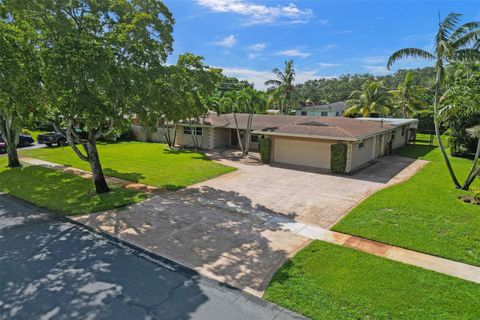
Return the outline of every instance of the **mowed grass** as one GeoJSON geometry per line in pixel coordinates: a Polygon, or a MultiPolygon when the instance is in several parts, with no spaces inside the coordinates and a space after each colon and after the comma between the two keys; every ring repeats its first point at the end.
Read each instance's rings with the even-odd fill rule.
{"type": "MultiPolygon", "coordinates": [[[[166,144],[134,142],[124,142],[120,143],[107,143],[98,145],[100,158],[105,174],[111,176],[171,190],[176,190],[235,170],[236,169],[222,165],[208,159],[204,154],[193,151],[184,151],[170,150],[166,144]]],[[[21,156],[27,156],[82,169],[90,171],[89,164],[79,159],[69,146],[56,148],[45,148],[34,150],[25,150],[21,152],[21,156]]]]}
{"type": "MultiPolygon", "coordinates": [[[[431,161],[424,168],[409,180],[403,183],[378,192],[367,199],[357,207],[335,226],[333,230],[370,239],[475,265],[480,265],[480,206],[464,203],[456,199],[461,195],[467,194],[467,192],[455,189],[452,183],[445,164],[437,147],[433,147],[423,144],[407,146],[400,150],[400,155],[431,161]]],[[[451,158],[452,164],[461,179],[465,178],[472,163],[471,159],[451,158]]],[[[421,140],[428,141],[428,137],[419,136],[421,140]]]]}
{"type": "Polygon", "coordinates": [[[135,191],[113,186],[110,186],[112,190],[108,193],[100,195],[96,194],[92,180],[82,178],[72,175],[36,166],[25,166],[21,168],[10,169],[6,167],[6,157],[0,157],[0,191],[9,193],[14,196],[41,207],[47,208],[59,213],[70,215],[94,212],[117,208],[140,201],[146,198],[146,195],[135,191]]]}
{"type": "Polygon", "coordinates": [[[324,242],[315,241],[299,253],[282,267],[274,276],[265,293],[264,298],[313,319],[448,319],[478,319],[480,312],[480,285],[404,264],[324,242]]]}

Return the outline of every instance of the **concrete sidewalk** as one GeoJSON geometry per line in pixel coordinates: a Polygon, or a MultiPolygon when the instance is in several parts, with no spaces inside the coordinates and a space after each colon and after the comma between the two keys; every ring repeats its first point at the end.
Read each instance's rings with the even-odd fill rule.
{"type": "MultiPolygon", "coordinates": [[[[76,175],[86,179],[92,179],[92,173],[88,171],[67,166],[38,159],[34,158],[26,157],[21,157],[20,161],[27,164],[32,165],[40,166],[46,168],[54,170],[62,171],[66,173],[76,175]]],[[[108,183],[116,185],[124,188],[136,190],[140,192],[144,192],[154,194],[158,194],[166,190],[165,189],[126,180],[114,177],[106,176],[105,178],[108,183]]]]}

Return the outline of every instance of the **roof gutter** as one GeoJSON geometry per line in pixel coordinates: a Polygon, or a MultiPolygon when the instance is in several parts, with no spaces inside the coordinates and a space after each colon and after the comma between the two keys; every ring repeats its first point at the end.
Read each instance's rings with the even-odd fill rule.
{"type": "Polygon", "coordinates": [[[264,135],[276,136],[295,137],[304,138],[317,139],[326,140],[347,141],[359,141],[357,138],[343,137],[321,136],[317,135],[291,134],[292,133],[283,133],[267,131],[260,131],[256,130],[251,133],[255,134],[264,135]]]}

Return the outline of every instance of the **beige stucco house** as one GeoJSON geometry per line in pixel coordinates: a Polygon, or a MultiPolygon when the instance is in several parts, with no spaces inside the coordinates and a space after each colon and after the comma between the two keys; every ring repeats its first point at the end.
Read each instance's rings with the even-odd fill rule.
{"type": "MultiPolygon", "coordinates": [[[[331,144],[347,144],[347,162],[346,173],[360,168],[373,160],[390,152],[406,144],[416,129],[418,120],[414,119],[395,119],[328,117],[306,116],[268,115],[255,115],[252,122],[251,150],[257,150],[260,136],[269,136],[272,140],[271,160],[275,163],[326,169],[330,169],[331,151],[331,144]]],[[[193,146],[192,134],[203,149],[238,147],[238,139],[233,114],[220,115],[212,114],[205,118],[203,125],[197,125],[193,126],[181,123],[177,125],[176,140],[176,145],[193,146]]],[[[248,114],[237,114],[237,119],[244,146],[245,144],[248,114]]]]}

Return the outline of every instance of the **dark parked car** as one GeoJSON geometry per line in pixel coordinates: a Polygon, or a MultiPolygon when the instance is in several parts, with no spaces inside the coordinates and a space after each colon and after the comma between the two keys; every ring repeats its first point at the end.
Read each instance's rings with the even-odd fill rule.
{"type": "MultiPolygon", "coordinates": [[[[34,140],[30,135],[20,134],[19,139],[18,147],[25,147],[29,146],[34,143],[34,140]]],[[[4,141],[1,134],[0,135],[0,142],[2,142],[3,144],[4,141]]]]}
{"type": "Polygon", "coordinates": [[[38,135],[38,137],[37,142],[40,144],[44,144],[50,147],[55,144],[55,145],[59,146],[63,146],[67,144],[67,140],[65,136],[62,134],[58,132],[49,132],[51,133],[42,134],[38,135]]]}
{"type": "Polygon", "coordinates": [[[0,142],[0,153],[6,153],[6,146],[4,142],[0,142]]]}

